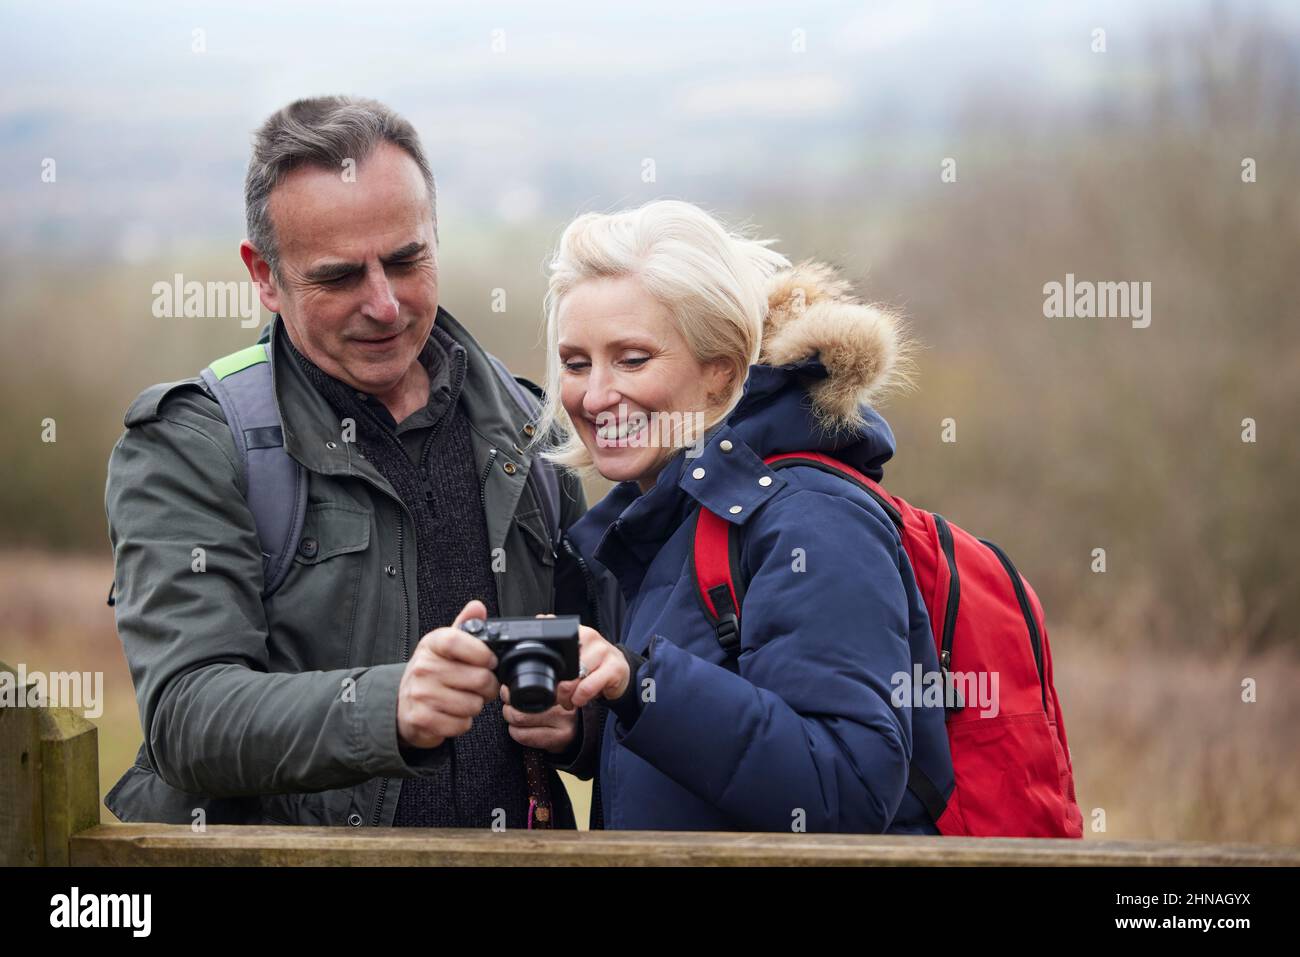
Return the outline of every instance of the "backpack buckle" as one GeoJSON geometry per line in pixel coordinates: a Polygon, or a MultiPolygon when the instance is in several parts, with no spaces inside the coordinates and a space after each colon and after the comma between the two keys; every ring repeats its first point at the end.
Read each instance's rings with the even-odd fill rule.
{"type": "Polygon", "coordinates": [[[715,628],[718,642],[726,654],[731,655],[738,652],[740,643],[740,635],[737,616],[733,613],[728,613],[720,618],[715,628]]]}

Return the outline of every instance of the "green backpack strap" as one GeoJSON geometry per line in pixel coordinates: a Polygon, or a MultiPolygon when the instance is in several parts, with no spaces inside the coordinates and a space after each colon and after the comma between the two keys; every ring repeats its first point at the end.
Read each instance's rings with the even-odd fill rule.
{"type": "Polygon", "coordinates": [[[214,361],[200,376],[219,403],[229,425],[246,480],[247,500],[258,534],[263,561],[264,583],[262,594],[264,598],[277,591],[289,571],[305,519],[307,496],[307,472],[285,451],[283,431],[273,387],[269,342],[260,342],[214,361]]]}

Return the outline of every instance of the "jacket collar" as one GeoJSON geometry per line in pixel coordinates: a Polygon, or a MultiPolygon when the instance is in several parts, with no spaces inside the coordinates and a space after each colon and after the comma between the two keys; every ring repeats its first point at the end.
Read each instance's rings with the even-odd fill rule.
{"type": "MultiPolygon", "coordinates": [[[[289,351],[288,335],[282,317],[278,313],[262,331],[258,342],[272,342],[271,358],[272,376],[283,429],[286,451],[307,469],[323,474],[341,474],[370,470],[340,438],[339,417],[322,395],[315,389],[289,351]]],[[[504,390],[485,351],[462,325],[440,306],[435,322],[466,355],[466,375],[459,397],[472,429],[510,461],[518,472],[526,473],[531,464],[531,455],[526,449],[531,417],[504,390]]]]}

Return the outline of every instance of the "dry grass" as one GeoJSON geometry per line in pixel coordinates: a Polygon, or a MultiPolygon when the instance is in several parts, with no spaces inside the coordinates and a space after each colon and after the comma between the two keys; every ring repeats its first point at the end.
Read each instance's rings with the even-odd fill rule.
{"type": "MultiPolygon", "coordinates": [[[[1300,660],[1288,652],[1249,656],[1195,654],[1134,643],[1124,652],[1098,651],[1085,635],[1058,629],[1052,633],[1054,662],[1075,765],[1078,796],[1088,827],[1097,808],[1105,811],[1105,832],[1088,832],[1095,838],[1221,841],[1300,844],[1300,762],[1289,731],[1300,723],[1300,660]],[[1250,704],[1241,701],[1241,682],[1248,677],[1257,680],[1258,702],[1250,704]]],[[[114,629],[112,611],[104,603],[112,573],[109,560],[57,557],[35,552],[0,554],[0,606],[5,610],[0,659],[42,670],[103,670],[106,701],[99,728],[102,794],[131,763],[141,738],[130,674],[114,629]]],[[[571,781],[580,819],[585,818],[590,788],[571,781]]]]}
{"type": "Polygon", "coordinates": [[[1250,655],[1198,654],[1134,643],[1127,652],[1090,650],[1086,636],[1059,630],[1052,635],[1053,661],[1075,768],[1077,794],[1088,830],[1098,808],[1105,812],[1105,832],[1089,835],[1108,838],[1300,844],[1300,761],[1290,733],[1300,719],[1300,660],[1287,651],[1250,655]],[[1244,703],[1242,683],[1254,678],[1257,701],[1244,703]]]}

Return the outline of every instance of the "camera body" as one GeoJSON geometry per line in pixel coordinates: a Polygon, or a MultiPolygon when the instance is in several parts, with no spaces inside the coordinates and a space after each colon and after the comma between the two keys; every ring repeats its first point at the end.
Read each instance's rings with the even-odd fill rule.
{"type": "Polygon", "coordinates": [[[561,616],[549,618],[513,618],[469,619],[460,626],[462,630],[486,642],[499,660],[495,673],[498,680],[509,688],[511,706],[522,712],[537,713],[547,710],[555,704],[555,689],[558,682],[577,678],[579,671],[579,616],[561,616]]]}

